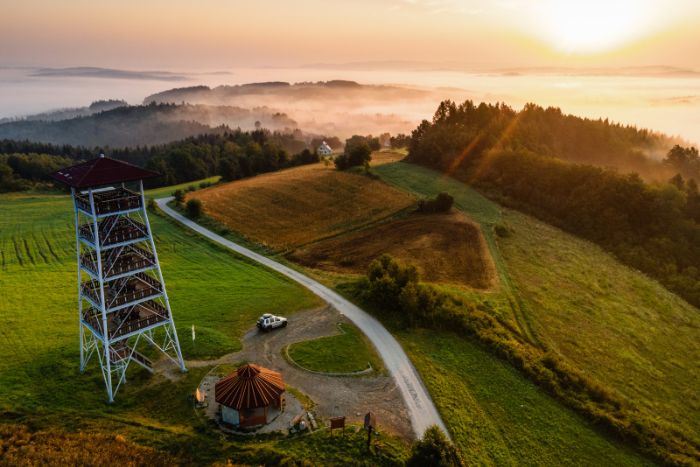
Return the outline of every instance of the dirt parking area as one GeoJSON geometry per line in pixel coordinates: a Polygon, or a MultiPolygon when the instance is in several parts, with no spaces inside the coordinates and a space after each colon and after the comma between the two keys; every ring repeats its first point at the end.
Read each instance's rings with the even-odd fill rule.
{"type": "Polygon", "coordinates": [[[319,308],[298,312],[289,317],[288,327],[267,333],[260,332],[254,327],[243,337],[243,351],[229,354],[215,361],[187,361],[188,366],[206,366],[216,364],[236,364],[244,361],[258,364],[281,373],[286,384],[299,390],[313,400],[316,405],[313,410],[320,424],[325,424],[330,417],[346,416],[349,423],[362,423],[366,412],[371,411],[375,413],[380,430],[386,430],[397,434],[407,439],[412,439],[413,435],[407,411],[400,393],[392,378],[386,374],[350,377],[329,376],[307,372],[289,363],[282,355],[282,349],[289,344],[338,333],[337,323],[348,320],[330,305],[319,308]]]}

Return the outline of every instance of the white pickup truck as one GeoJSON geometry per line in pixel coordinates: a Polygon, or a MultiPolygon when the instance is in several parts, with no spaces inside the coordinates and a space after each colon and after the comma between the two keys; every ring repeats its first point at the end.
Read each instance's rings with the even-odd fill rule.
{"type": "Polygon", "coordinates": [[[283,317],[270,314],[266,313],[259,318],[257,322],[257,327],[262,331],[269,331],[273,329],[287,326],[287,319],[283,317]]]}

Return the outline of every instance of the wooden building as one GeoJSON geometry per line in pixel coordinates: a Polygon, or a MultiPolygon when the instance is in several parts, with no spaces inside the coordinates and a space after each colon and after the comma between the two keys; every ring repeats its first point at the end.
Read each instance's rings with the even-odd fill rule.
{"type": "Polygon", "coordinates": [[[248,364],[239,368],[234,372],[218,381],[215,386],[215,401],[220,404],[221,416],[224,423],[239,427],[252,427],[266,424],[280,412],[285,388],[281,374],[254,364],[248,364]]]}

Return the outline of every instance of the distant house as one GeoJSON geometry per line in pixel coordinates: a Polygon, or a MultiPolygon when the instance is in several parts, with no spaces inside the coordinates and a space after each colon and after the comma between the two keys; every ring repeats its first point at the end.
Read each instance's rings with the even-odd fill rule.
{"type": "Polygon", "coordinates": [[[252,427],[266,424],[278,415],[282,408],[283,393],[285,392],[285,386],[281,374],[254,364],[247,364],[237,369],[237,371],[225,377],[215,384],[215,401],[220,404],[220,415],[224,423],[238,427],[252,427]]]}
{"type": "Polygon", "coordinates": [[[320,156],[327,156],[332,154],[333,152],[332,148],[325,142],[324,140],[318,148],[317,151],[320,156]]]}

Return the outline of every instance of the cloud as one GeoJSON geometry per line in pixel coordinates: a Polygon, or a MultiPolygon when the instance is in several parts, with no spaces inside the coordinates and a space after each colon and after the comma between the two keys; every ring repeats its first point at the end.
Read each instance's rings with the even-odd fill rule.
{"type": "Polygon", "coordinates": [[[69,77],[86,78],[109,79],[142,80],[169,81],[183,81],[188,79],[187,75],[164,71],[139,71],[94,67],[70,67],[66,68],[40,68],[30,73],[30,76],[39,77],[69,77]]]}

